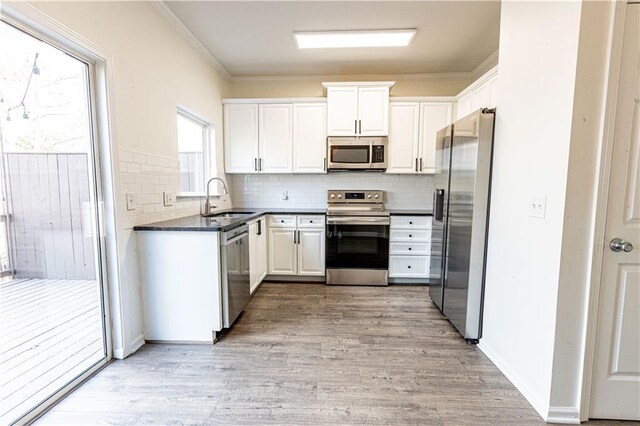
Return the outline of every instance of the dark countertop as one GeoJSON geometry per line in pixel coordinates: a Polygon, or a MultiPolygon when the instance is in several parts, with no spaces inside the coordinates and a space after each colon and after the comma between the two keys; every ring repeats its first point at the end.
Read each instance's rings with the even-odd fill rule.
{"type": "Polygon", "coordinates": [[[430,209],[387,209],[391,216],[432,216],[434,212],[430,209]]]}
{"type": "Polygon", "coordinates": [[[174,219],[143,225],[134,226],[133,231],[176,231],[199,232],[213,232],[228,231],[267,214],[325,215],[326,209],[281,208],[280,208],[262,209],[245,207],[223,210],[216,213],[235,212],[253,212],[251,215],[233,218],[211,217],[204,217],[200,215],[196,215],[174,219]]]}

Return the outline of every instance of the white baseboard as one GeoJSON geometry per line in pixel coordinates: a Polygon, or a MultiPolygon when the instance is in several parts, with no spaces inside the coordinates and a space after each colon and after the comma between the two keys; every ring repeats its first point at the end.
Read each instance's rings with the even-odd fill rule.
{"type": "Polygon", "coordinates": [[[485,340],[481,339],[478,347],[521,393],[544,420],[546,421],[549,413],[549,406],[544,397],[538,395],[527,385],[520,378],[497,353],[491,346],[487,344],[485,340]]]}
{"type": "Polygon", "coordinates": [[[114,358],[119,359],[123,359],[132,354],[142,347],[145,343],[144,335],[141,334],[135,338],[126,349],[124,348],[114,348],[113,353],[114,358]]]}
{"type": "Polygon", "coordinates": [[[555,407],[551,406],[549,409],[546,421],[549,423],[570,424],[580,424],[580,413],[578,407],[555,407]]]}

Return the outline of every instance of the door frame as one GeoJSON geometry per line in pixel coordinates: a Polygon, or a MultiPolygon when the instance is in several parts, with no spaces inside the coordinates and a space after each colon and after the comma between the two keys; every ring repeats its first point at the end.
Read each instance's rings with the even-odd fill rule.
{"type": "Polygon", "coordinates": [[[96,258],[100,260],[99,273],[101,280],[101,287],[106,355],[104,359],[90,368],[53,394],[45,401],[16,421],[20,424],[32,422],[67,395],[71,391],[107,365],[114,357],[123,358],[131,352],[130,348],[126,348],[127,343],[125,331],[126,324],[125,297],[121,284],[119,262],[119,244],[120,240],[117,211],[117,189],[119,185],[117,142],[115,136],[114,98],[113,94],[114,80],[113,76],[114,60],[110,54],[102,49],[43,13],[33,6],[23,1],[9,3],[0,3],[1,20],[14,27],[75,57],[88,65],[88,83],[90,106],[90,119],[92,126],[91,145],[94,174],[93,184],[96,191],[96,221],[99,237],[96,258]]]}
{"type": "Polygon", "coordinates": [[[627,5],[637,1],[615,0],[610,38],[609,58],[606,93],[606,101],[603,121],[602,142],[597,173],[599,174],[593,225],[593,236],[591,254],[590,286],[588,292],[582,373],[580,402],[579,410],[581,422],[589,419],[591,396],[592,381],[595,359],[596,334],[602,278],[602,269],[605,251],[606,223],[612,167],[612,155],[614,140],[616,112],[618,96],[618,80],[621,68],[623,43],[627,5]]]}

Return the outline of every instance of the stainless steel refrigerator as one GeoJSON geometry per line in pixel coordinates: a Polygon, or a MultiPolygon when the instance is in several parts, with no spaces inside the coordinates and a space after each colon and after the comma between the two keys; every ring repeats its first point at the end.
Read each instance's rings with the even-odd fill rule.
{"type": "Polygon", "coordinates": [[[468,341],[475,343],[482,337],[482,317],[491,175],[495,110],[481,109],[457,121],[437,133],[436,173],[434,183],[434,207],[431,254],[430,297],[443,313],[468,341]]]}

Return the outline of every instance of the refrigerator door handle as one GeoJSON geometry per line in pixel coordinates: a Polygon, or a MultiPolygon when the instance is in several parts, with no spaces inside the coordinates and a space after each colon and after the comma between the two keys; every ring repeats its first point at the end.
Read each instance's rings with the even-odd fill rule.
{"type": "Polygon", "coordinates": [[[434,193],[434,220],[442,223],[443,219],[444,197],[445,191],[444,189],[436,189],[434,193]]]}

